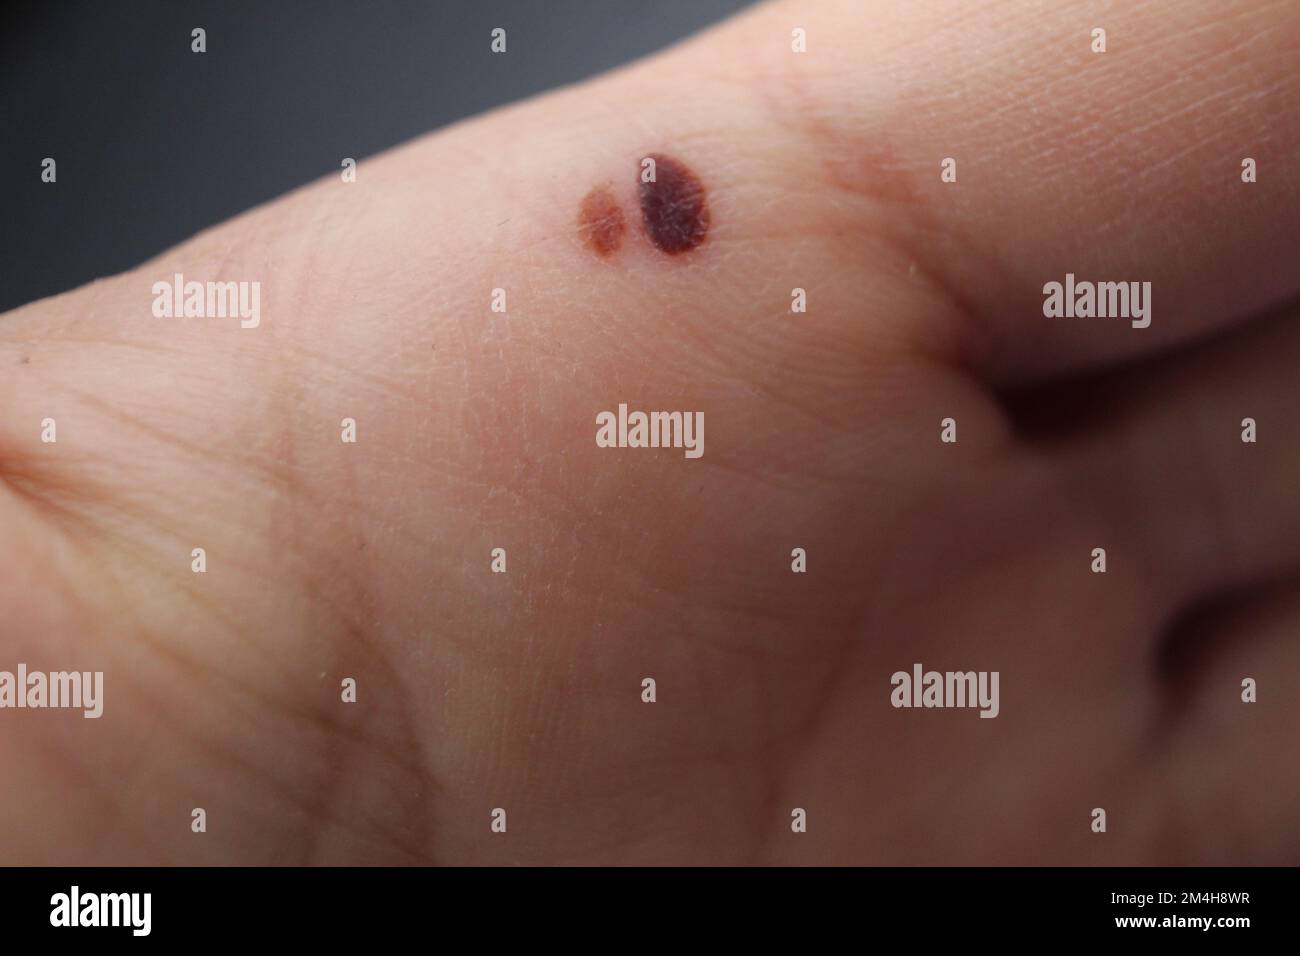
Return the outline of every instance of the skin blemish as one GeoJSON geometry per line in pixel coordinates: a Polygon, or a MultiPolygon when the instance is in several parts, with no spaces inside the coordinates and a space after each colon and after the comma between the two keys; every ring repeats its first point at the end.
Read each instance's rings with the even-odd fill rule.
{"type": "Polygon", "coordinates": [[[622,210],[610,190],[603,185],[592,189],[583,200],[580,207],[578,219],[579,232],[587,246],[600,257],[608,257],[621,248],[626,230],[626,224],[622,210]]]}
{"type": "Polygon", "coordinates": [[[710,225],[710,216],[705,189],[697,175],[681,161],[663,154],[651,154],[648,158],[654,161],[655,180],[648,182],[638,166],[639,199],[644,227],[651,241],[661,250],[671,256],[697,248],[705,239],[710,225]]]}

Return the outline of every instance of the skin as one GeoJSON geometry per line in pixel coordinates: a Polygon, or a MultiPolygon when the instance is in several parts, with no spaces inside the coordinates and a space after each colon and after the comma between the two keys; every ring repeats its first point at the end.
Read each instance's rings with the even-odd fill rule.
{"type": "Polygon", "coordinates": [[[1247,0],[1124,5],[1099,14],[1080,5],[837,2],[760,7],[673,50],[603,78],[467,122],[361,163],[355,185],[330,178],[212,229],[132,271],[0,316],[0,666],[105,671],[105,717],[50,711],[0,712],[0,858],[9,863],[910,863],[1253,864],[1298,862],[1299,392],[1300,194],[1289,160],[1300,153],[1300,6],[1247,0]],[[708,187],[708,241],[680,256],[654,249],[637,218],[636,162],[653,151],[677,157],[708,187]],[[152,319],[150,285],[178,270],[190,278],[262,281],[262,324],[152,319]],[[623,401],[642,408],[705,411],[706,455],[596,448],[594,415],[623,401]],[[1000,670],[1001,716],[891,708],[889,676],[917,661],[937,670],[1000,670]],[[1083,279],[1153,281],[1153,324],[1042,317],[1042,285],[1069,272],[1083,279]],[[629,217],[625,242],[612,256],[595,256],[576,226],[584,195],[606,184],[629,217]],[[489,573],[491,548],[508,549],[508,574],[489,573]],[[1110,53],[1088,51],[1097,23],[1108,28],[1110,53]],[[789,53],[791,27],[807,29],[808,54],[789,53]],[[1240,443],[1242,417],[1259,420],[1259,443],[1240,443]],[[488,310],[493,287],[508,289],[508,315],[488,310]],[[1259,183],[1240,182],[1242,156],[1259,161],[1259,183]],[[43,417],[58,420],[58,444],[38,441],[43,417]],[[957,444],[939,442],[940,419],[958,420],[957,444]],[[489,833],[494,807],[508,809],[508,834],[489,833]],[[1108,573],[1090,574],[1092,548],[1107,548],[1108,573]],[[790,833],[791,808],[808,810],[808,833],[790,833]],[[940,183],[941,159],[958,159],[958,183],[940,183]],[[342,418],[357,419],[358,444],[339,442],[342,418]],[[1259,703],[1239,701],[1245,676],[1259,680],[1259,703]],[[190,573],[191,548],[207,549],[208,573],[190,573]],[[807,549],[808,573],[790,573],[791,548],[807,549]],[[190,833],[191,808],[206,808],[208,833],[190,833]],[[790,313],[791,288],[808,290],[808,312],[790,313]],[[1108,833],[1089,831],[1094,806],[1108,810],[1108,833]],[[640,702],[643,677],[657,679],[658,703],[640,702]],[[346,676],[358,680],[358,703],[338,699],[346,676]]]}

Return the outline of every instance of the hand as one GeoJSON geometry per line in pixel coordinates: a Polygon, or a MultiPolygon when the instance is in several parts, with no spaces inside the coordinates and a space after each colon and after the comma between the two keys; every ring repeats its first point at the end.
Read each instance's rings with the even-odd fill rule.
{"type": "Polygon", "coordinates": [[[0,710],[2,857],[9,863],[1297,863],[1298,495],[1297,312],[1300,199],[1290,161],[1300,150],[1296,4],[1197,0],[1107,13],[1006,2],[954,14],[949,4],[771,4],[630,69],[430,135],[220,226],[130,272],[0,317],[1,668],[104,671],[104,714],[0,710]],[[701,178],[711,213],[704,243],[672,257],[651,246],[637,219],[638,163],[651,152],[678,158],[701,178]],[[596,414],[618,408],[704,412],[706,451],[597,448],[596,414]],[[152,316],[153,283],[186,280],[260,281],[260,324],[152,316]],[[1078,280],[1151,282],[1151,322],[1043,316],[1044,284],[1078,280]],[[999,672],[999,710],[894,708],[891,676],[924,670],[999,672]],[[630,226],[620,249],[598,257],[576,227],[584,196],[604,185],[630,226]],[[807,53],[791,53],[792,28],[806,29],[807,53]],[[1096,26],[1108,30],[1108,52],[1089,49],[1096,26]],[[1242,702],[1242,679],[1258,681],[1258,703],[1242,702]],[[1258,442],[1240,441],[1245,417],[1258,421],[1258,442]],[[1258,182],[1241,181],[1243,158],[1257,160],[1258,182]],[[494,808],[507,811],[507,833],[490,832],[494,808]]]}

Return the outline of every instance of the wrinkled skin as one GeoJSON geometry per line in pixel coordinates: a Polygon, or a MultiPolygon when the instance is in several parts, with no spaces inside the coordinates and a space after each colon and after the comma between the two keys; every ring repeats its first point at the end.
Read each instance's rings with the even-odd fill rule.
{"type": "Polygon", "coordinates": [[[137,269],[0,317],[1,666],[105,671],[105,717],[50,711],[0,712],[0,855],[8,863],[1300,863],[1297,720],[1300,530],[1300,330],[1290,298],[1300,292],[1300,182],[1287,164],[1300,154],[1300,6],[1249,0],[1125,6],[1101,17],[1079,5],[870,3],[766,6],[621,72],[462,124],[361,163],[355,185],[330,178],[202,234],[137,269]],[[637,159],[656,151],[687,161],[708,188],[713,224],[703,246],[672,259],[653,249],[635,221],[637,159]],[[705,456],[596,448],[594,415],[618,405],[705,412],[705,456]],[[199,279],[261,280],[263,324],[151,318],[152,283],[177,271],[199,279]],[[1000,670],[1001,714],[891,708],[889,675],[917,662],[939,670],[1000,670]],[[1153,282],[1153,324],[1042,317],[1042,285],[1065,277],[1153,282]],[[608,183],[633,227],[618,254],[598,259],[573,229],[583,195],[608,183]],[[1108,28],[1110,53],[1088,50],[1095,25],[1108,28]],[[809,53],[788,52],[792,27],[807,29],[809,53]],[[508,290],[508,314],[489,311],[492,288],[508,290]],[[492,548],[507,549],[508,574],[490,573],[492,548]],[[1259,182],[1240,182],[1242,157],[1258,160],[1259,182]],[[958,421],[957,444],[938,441],[942,418],[958,421]],[[942,158],[958,159],[958,183],[940,182],[942,158]],[[1258,680],[1259,702],[1240,702],[1242,678],[1258,680]],[[1258,443],[1239,441],[1245,416],[1259,421],[1258,443]],[[791,833],[792,808],[808,810],[808,833],[791,833]],[[191,833],[191,808],[207,810],[208,833],[191,833]],[[358,703],[340,702],[340,681],[357,679],[358,703]],[[340,442],[342,418],[358,421],[358,443],[340,442]],[[807,289],[808,312],[791,314],[792,288],[807,289]],[[58,444],[39,441],[43,418],[57,420],[58,444]],[[790,573],[794,547],[807,549],[808,573],[790,573]],[[207,550],[207,574],[190,572],[192,548],[207,550]],[[1107,833],[1090,832],[1093,807],[1107,809],[1107,833]],[[1107,549],[1108,573],[1091,573],[1093,548],[1107,549]],[[508,810],[508,833],[489,830],[495,807],[508,810]],[[657,703],[641,702],[642,678],[657,680],[657,703]]]}

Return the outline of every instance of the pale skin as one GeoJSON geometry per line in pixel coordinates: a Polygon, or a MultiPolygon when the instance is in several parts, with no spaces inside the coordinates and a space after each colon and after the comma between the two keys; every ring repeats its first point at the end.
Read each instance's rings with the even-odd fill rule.
{"type": "Polygon", "coordinates": [[[355,184],[333,176],[213,229],[133,270],[0,317],[0,666],[105,671],[104,717],[49,711],[0,712],[0,857],[7,863],[927,863],[1240,864],[1300,862],[1299,738],[1300,342],[1297,307],[1300,6],[1247,0],[1122,6],[1103,16],[1080,5],[843,3],[767,5],[631,68],[424,137],[359,165],[355,184]],[[713,223],[702,247],[671,259],[650,246],[635,219],[637,161],[651,151],[680,157],[707,186],[713,223]],[[151,284],[178,271],[197,279],[261,280],[262,325],[151,317],[151,284]],[[1001,714],[891,708],[889,675],[916,662],[935,669],[1000,671],[1001,714]],[[618,405],[705,412],[706,454],[596,448],[595,414],[618,405]],[[1153,324],[1042,317],[1042,285],[1065,277],[1153,282],[1153,324]],[[573,229],[583,195],[608,184],[632,226],[620,252],[598,259],[573,229]],[[1061,384],[1033,435],[1020,428],[1007,388],[1061,384]],[[1090,51],[1092,27],[1108,29],[1108,53],[1090,51]],[[1259,442],[1240,442],[1242,418],[1259,421],[1259,442]],[[808,312],[790,313],[792,288],[807,289],[808,312]],[[807,30],[808,53],[790,53],[793,27],[807,30]],[[341,419],[357,420],[357,444],[340,442],[341,419]],[[957,158],[957,183],[939,181],[943,158],[957,158]],[[1258,183],[1241,182],[1242,158],[1257,159],[1258,183]],[[496,287],[507,289],[507,315],[488,310],[496,287]],[[489,831],[494,807],[508,812],[507,834],[489,831]],[[958,442],[939,442],[944,417],[957,420],[958,442]],[[57,444],[40,442],[42,419],[57,420],[57,444]],[[490,573],[495,547],[507,549],[508,573],[490,573]],[[1259,681],[1258,703],[1240,701],[1245,677],[1259,681]],[[356,678],[358,702],[340,701],[342,678],[356,678]],[[793,548],[807,550],[808,573],[791,573],[793,548]],[[807,810],[807,833],[791,833],[792,809],[807,810]],[[207,810],[207,833],[190,832],[194,807],[207,810]],[[1107,573],[1090,571],[1095,547],[1107,549],[1107,573]],[[193,548],[206,549],[208,572],[191,572],[193,548]],[[641,702],[643,678],[655,678],[658,702],[641,702]]]}

